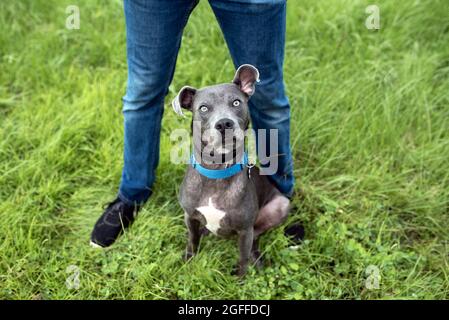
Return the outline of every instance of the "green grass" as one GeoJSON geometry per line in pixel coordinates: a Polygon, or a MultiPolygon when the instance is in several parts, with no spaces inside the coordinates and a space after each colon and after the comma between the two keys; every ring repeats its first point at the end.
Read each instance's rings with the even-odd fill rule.
{"type": "Polygon", "coordinates": [[[219,28],[207,3],[203,0],[193,13],[186,30],[174,80],[167,98],[162,137],[161,162],[154,194],[131,229],[111,249],[100,251],[88,247],[91,228],[102,211],[101,206],[115,195],[121,174],[123,138],[121,103],[126,83],[125,36],[121,1],[78,0],[48,1],[27,0],[0,2],[0,201],[0,299],[176,299],[180,298],[293,299],[407,299],[449,298],[449,8],[447,0],[421,1],[378,1],[381,11],[381,31],[365,29],[365,7],[373,2],[359,0],[289,1],[285,72],[286,85],[292,106],[292,140],[297,180],[297,210],[288,221],[301,220],[306,225],[306,241],[296,250],[290,248],[280,229],[270,231],[261,241],[263,254],[271,263],[261,271],[252,270],[242,284],[229,274],[238,255],[235,242],[211,237],[203,240],[200,254],[187,265],[180,258],[186,242],[186,231],[176,197],[185,167],[170,165],[170,130],[180,127],[188,128],[190,122],[176,117],[169,103],[178,89],[186,83],[197,87],[232,80],[233,68],[219,28]],[[77,3],[81,12],[81,30],[67,30],[65,7],[77,3]],[[365,288],[366,268],[371,265],[378,266],[381,276],[378,290],[365,288]],[[80,287],[75,289],[66,288],[66,268],[71,265],[80,268],[80,287]]]}

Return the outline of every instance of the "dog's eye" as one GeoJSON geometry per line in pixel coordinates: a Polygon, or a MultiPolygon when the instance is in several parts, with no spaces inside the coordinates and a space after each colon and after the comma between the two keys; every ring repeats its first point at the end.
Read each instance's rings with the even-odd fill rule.
{"type": "Polygon", "coordinates": [[[240,106],[241,102],[241,101],[237,99],[233,101],[233,106],[236,107],[240,106]]]}
{"type": "Polygon", "coordinates": [[[200,107],[200,111],[203,112],[203,113],[208,111],[208,107],[204,105],[200,107]]]}

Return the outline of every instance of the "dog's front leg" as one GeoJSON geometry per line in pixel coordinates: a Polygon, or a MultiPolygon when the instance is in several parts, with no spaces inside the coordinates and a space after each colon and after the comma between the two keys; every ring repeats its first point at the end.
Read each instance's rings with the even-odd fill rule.
{"type": "Polygon", "coordinates": [[[247,270],[250,258],[252,245],[254,238],[254,233],[252,225],[251,227],[245,230],[239,231],[239,250],[240,254],[237,271],[236,270],[236,275],[240,277],[244,276],[247,270]]]}
{"type": "MultiPolygon", "coordinates": [[[[261,268],[263,265],[262,255],[261,254],[259,250],[258,241],[260,239],[256,238],[254,238],[251,251],[251,259],[254,264],[257,268],[261,268]]],[[[254,232],[254,237],[255,237],[255,233],[254,232]]]]}
{"type": "Polygon", "coordinates": [[[185,214],[185,223],[188,229],[188,243],[186,249],[186,251],[184,257],[185,260],[189,260],[191,258],[197,253],[201,236],[200,227],[200,222],[196,219],[191,218],[186,212],[185,214]]]}

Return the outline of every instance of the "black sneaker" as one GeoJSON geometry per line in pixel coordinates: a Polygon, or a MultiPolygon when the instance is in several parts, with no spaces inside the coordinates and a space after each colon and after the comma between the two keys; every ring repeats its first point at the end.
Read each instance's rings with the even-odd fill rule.
{"type": "Polygon", "coordinates": [[[104,212],[98,220],[95,225],[91,235],[91,246],[96,247],[107,247],[114,243],[117,238],[134,220],[141,206],[133,205],[129,205],[125,203],[117,197],[115,200],[108,204],[108,205],[104,212]]]}
{"type": "Polygon", "coordinates": [[[290,239],[295,245],[301,244],[303,240],[305,235],[305,231],[303,225],[297,222],[293,223],[285,228],[284,231],[284,235],[290,239]]]}
{"type": "MultiPolygon", "coordinates": [[[[298,221],[295,222],[285,227],[284,231],[284,235],[288,238],[296,245],[297,245],[301,244],[304,239],[305,235],[305,230],[303,225],[298,221]]],[[[294,204],[292,208],[291,207],[291,212],[295,212],[296,213],[298,212],[298,208],[294,204]]],[[[291,202],[294,195],[295,197],[295,193],[289,198],[291,202]]]]}

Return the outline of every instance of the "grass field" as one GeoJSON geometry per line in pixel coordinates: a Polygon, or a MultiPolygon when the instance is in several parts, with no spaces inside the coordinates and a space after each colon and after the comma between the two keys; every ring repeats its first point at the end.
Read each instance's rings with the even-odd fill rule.
{"type": "Polygon", "coordinates": [[[305,224],[306,240],[297,248],[292,248],[280,229],[274,230],[263,237],[261,244],[265,258],[271,262],[261,271],[251,270],[242,284],[229,274],[238,254],[234,242],[211,237],[204,238],[199,256],[186,265],[180,258],[186,242],[186,230],[176,196],[186,166],[170,164],[170,131],[179,127],[189,128],[190,123],[175,116],[169,103],[179,88],[187,83],[196,87],[232,80],[234,70],[220,31],[207,2],[202,0],[191,16],[184,38],[175,75],[166,104],[162,136],[161,162],[154,194],[131,229],[111,249],[100,251],[88,246],[91,228],[102,211],[102,205],[115,196],[121,173],[123,140],[121,100],[125,90],[126,72],[124,23],[121,1],[77,0],[0,1],[0,299],[248,299],[412,299],[449,298],[449,4],[447,0],[421,1],[380,1],[381,30],[368,30],[365,25],[367,1],[341,0],[316,1],[312,0],[289,0],[285,72],[285,80],[292,107],[292,137],[298,197],[294,201],[298,209],[288,221],[300,220],[305,224]],[[81,27],[78,31],[65,29],[66,7],[72,3],[80,7],[81,27]],[[379,288],[366,287],[366,280],[373,268],[379,270],[379,288]],[[79,287],[75,274],[79,269],[79,287]]]}

